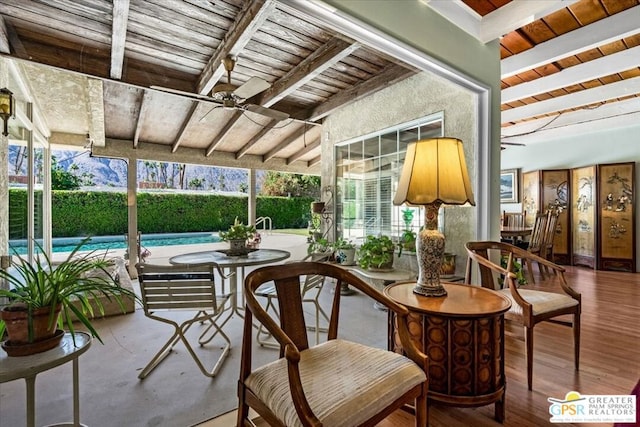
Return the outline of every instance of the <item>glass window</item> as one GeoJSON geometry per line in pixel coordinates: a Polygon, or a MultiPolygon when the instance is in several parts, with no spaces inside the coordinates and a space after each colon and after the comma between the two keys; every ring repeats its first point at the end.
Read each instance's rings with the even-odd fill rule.
{"type": "Polygon", "coordinates": [[[405,229],[419,230],[424,218],[419,207],[394,206],[392,202],[394,197],[406,152],[407,143],[422,139],[443,136],[443,113],[438,113],[427,117],[347,141],[336,145],[336,185],[337,189],[336,212],[337,233],[341,236],[358,241],[368,235],[386,234],[398,238],[405,229]],[[407,221],[408,215],[402,212],[408,210],[413,212],[411,220],[407,221]]]}

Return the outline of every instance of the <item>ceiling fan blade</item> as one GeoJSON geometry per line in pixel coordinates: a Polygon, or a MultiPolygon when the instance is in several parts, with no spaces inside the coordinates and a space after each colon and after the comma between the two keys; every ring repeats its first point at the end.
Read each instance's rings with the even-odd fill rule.
{"type": "Polygon", "coordinates": [[[278,120],[284,120],[288,118],[289,114],[279,111],[253,104],[246,104],[241,106],[242,109],[259,114],[278,120]]]}
{"type": "Polygon", "coordinates": [[[239,98],[243,99],[247,99],[269,88],[270,84],[264,80],[258,77],[253,76],[249,80],[233,91],[233,94],[239,98]]]}
{"type": "Polygon", "coordinates": [[[199,122],[203,122],[211,112],[218,108],[220,108],[223,106],[219,105],[211,108],[207,113],[203,115],[199,121],[199,122]]]}
{"type": "Polygon", "coordinates": [[[167,93],[171,94],[190,98],[196,100],[204,101],[219,104],[221,103],[218,100],[208,96],[195,93],[189,92],[158,86],[150,86],[150,88],[156,90],[167,93]]]}

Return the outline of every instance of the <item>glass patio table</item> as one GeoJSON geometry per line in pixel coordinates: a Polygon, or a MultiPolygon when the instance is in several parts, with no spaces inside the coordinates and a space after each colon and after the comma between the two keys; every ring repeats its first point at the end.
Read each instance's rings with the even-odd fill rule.
{"type": "Polygon", "coordinates": [[[182,265],[189,266],[213,263],[217,264],[221,268],[227,269],[234,274],[229,278],[229,282],[231,295],[231,306],[232,310],[231,314],[235,313],[242,317],[242,306],[238,304],[237,291],[238,293],[238,276],[239,268],[242,273],[240,278],[241,282],[244,280],[244,267],[269,264],[287,259],[292,255],[288,251],[276,249],[259,249],[242,256],[231,256],[227,255],[221,250],[213,250],[196,252],[178,255],[170,258],[169,263],[175,265],[182,265]]]}

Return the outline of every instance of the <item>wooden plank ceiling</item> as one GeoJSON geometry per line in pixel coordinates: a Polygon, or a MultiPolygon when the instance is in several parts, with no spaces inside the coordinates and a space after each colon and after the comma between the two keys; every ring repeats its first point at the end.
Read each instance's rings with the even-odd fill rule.
{"type": "MultiPolygon", "coordinates": [[[[628,104],[631,111],[636,111],[640,94],[640,0],[581,0],[507,34],[500,40],[503,69],[502,87],[503,91],[503,117],[502,124],[504,128],[519,124],[507,133],[511,135],[526,134],[550,126],[561,117],[566,120],[585,121],[602,118],[589,110],[612,108],[618,108],[613,114],[626,114],[629,110],[622,106],[626,100],[633,100],[628,104]],[[518,67],[518,62],[526,64],[531,68],[518,67]]],[[[496,6],[504,6],[505,1],[496,2],[496,6]]],[[[508,140],[516,141],[517,137],[508,140]]]]}
{"type": "MultiPolygon", "coordinates": [[[[103,82],[105,140],[137,145],[147,143],[171,147],[172,153],[184,148],[201,149],[205,156],[213,156],[216,152],[233,153],[238,160],[247,155],[261,157],[264,163],[277,157],[289,165],[296,161],[301,170],[320,163],[320,121],[337,108],[373,93],[417,72],[391,58],[316,23],[286,5],[270,0],[113,0],[42,0],[3,0],[1,14],[4,40],[0,47],[8,56],[100,78],[103,82]],[[247,99],[235,99],[235,106],[225,108],[208,97],[216,84],[227,83],[227,73],[221,61],[229,56],[236,60],[228,82],[238,88],[254,77],[267,81],[267,89],[247,99]],[[274,110],[290,117],[283,120],[274,119],[274,110]]],[[[32,84],[46,104],[57,97],[54,91],[64,90],[60,83],[46,83],[44,78],[32,84]]],[[[51,132],[86,133],[87,129],[58,128],[59,120],[46,120],[51,132]]]]}
{"type": "MultiPolygon", "coordinates": [[[[98,144],[108,141],[135,147],[152,143],[175,154],[192,148],[211,160],[219,153],[241,160],[247,156],[269,168],[271,161],[317,172],[320,155],[320,132],[317,123],[337,108],[371,94],[417,72],[382,53],[358,43],[290,7],[286,2],[271,0],[2,0],[0,11],[0,52],[7,56],[101,79],[103,111],[95,112],[93,126],[85,120],[61,120],[54,116],[44,119],[51,132],[99,135],[100,120],[94,121],[102,113],[104,138],[96,138],[98,144]],[[230,83],[239,88],[255,77],[268,82],[268,88],[227,108],[207,98],[214,87],[228,79],[222,60],[230,56],[237,61],[230,75],[230,83]],[[287,114],[288,119],[275,120],[276,111],[287,114]],[[73,128],[67,122],[84,123],[73,128]]],[[[429,8],[464,8],[492,31],[477,36],[483,43],[501,34],[503,143],[514,143],[555,127],[570,132],[569,126],[610,117],[637,114],[640,90],[640,0],[578,0],[535,2],[513,2],[509,0],[465,0],[461,3],[420,0],[429,8]],[[530,8],[535,19],[515,29],[530,8]]],[[[66,108],[52,104],[67,89],[62,81],[53,82],[30,68],[28,74],[40,77],[30,83],[45,113],[66,108]]],[[[463,29],[465,23],[447,17],[463,29]]]]}

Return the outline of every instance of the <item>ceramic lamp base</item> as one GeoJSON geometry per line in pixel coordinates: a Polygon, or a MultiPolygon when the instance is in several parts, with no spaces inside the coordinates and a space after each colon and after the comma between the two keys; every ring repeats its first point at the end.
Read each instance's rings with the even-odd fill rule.
{"type": "Polygon", "coordinates": [[[437,286],[426,286],[418,285],[413,289],[413,293],[424,296],[429,297],[439,297],[446,296],[447,292],[441,284],[437,286]]]}
{"type": "Polygon", "coordinates": [[[446,291],[440,282],[440,271],[444,254],[445,242],[444,235],[436,229],[423,229],[418,235],[416,248],[417,252],[419,274],[416,287],[414,288],[413,292],[420,295],[431,297],[439,297],[448,295],[446,291]]]}

